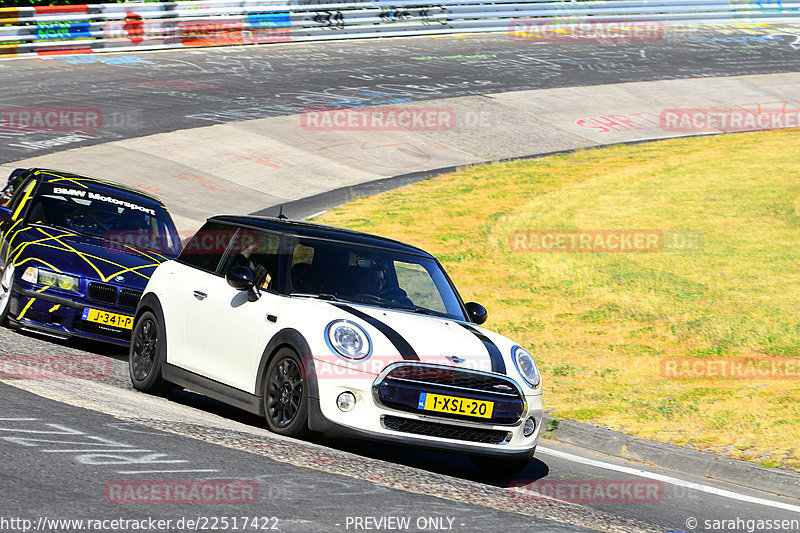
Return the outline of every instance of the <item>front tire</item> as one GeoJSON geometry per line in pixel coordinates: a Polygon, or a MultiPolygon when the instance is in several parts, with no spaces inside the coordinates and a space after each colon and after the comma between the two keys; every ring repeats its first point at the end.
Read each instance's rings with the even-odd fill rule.
{"type": "Polygon", "coordinates": [[[286,436],[298,438],[305,436],[309,433],[308,424],[308,406],[309,402],[307,384],[304,378],[303,365],[299,356],[291,348],[281,348],[272,359],[265,374],[262,390],[262,401],[268,427],[272,432],[286,436]]]}
{"type": "Polygon", "coordinates": [[[14,282],[14,276],[15,268],[13,264],[8,263],[0,276],[0,325],[7,325],[10,306],[10,302],[13,290],[14,282]]]}
{"type": "Polygon", "coordinates": [[[163,319],[150,311],[145,311],[135,323],[129,353],[129,369],[131,381],[134,388],[143,392],[154,394],[161,394],[170,389],[171,385],[163,379],[161,373],[162,365],[166,358],[166,339],[163,319]]]}

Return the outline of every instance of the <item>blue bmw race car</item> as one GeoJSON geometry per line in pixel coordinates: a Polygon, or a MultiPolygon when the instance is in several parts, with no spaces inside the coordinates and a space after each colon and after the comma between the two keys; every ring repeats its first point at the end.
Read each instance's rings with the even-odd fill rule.
{"type": "Polygon", "coordinates": [[[17,328],[63,339],[75,336],[125,345],[129,343],[134,313],[143,290],[156,266],[176,256],[180,250],[179,237],[168,210],[158,199],[139,191],[105,181],[65,172],[33,168],[14,170],[0,196],[0,322],[17,328]]]}

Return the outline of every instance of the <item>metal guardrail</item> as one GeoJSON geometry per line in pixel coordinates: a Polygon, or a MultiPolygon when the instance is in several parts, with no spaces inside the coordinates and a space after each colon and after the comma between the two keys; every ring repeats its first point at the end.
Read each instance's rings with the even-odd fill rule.
{"type": "Polygon", "coordinates": [[[99,4],[0,8],[0,55],[79,53],[298,41],[476,32],[508,32],[515,39],[549,38],[542,31],[551,36],[567,26],[593,24],[650,25],[799,22],[800,18],[800,1],[785,3],[780,0],[753,1],[689,0],[594,0],[586,1],[444,0],[434,3],[407,0],[338,2],[313,4],[314,0],[287,2],[280,0],[207,0],[184,2],[99,4]]]}

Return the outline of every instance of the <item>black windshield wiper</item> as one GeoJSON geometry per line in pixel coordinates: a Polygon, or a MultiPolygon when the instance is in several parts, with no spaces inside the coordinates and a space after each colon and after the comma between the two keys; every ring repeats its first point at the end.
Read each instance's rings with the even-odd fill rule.
{"type": "Polygon", "coordinates": [[[434,316],[442,316],[441,314],[423,307],[413,306],[389,306],[389,308],[398,310],[411,311],[416,313],[429,315],[434,316]]]}
{"type": "Polygon", "coordinates": [[[326,293],[315,294],[311,293],[290,293],[290,296],[295,296],[302,297],[313,298],[332,301],[342,301],[332,294],[326,293]]]}

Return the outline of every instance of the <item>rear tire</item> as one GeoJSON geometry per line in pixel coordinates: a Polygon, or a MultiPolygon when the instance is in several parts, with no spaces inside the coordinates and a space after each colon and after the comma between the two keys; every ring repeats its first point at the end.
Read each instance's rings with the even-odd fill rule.
{"type": "Polygon", "coordinates": [[[268,427],[272,432],[286,436],[297,438],[307,436],[310,432],[308,428],[308,390],[306,381],[304,377],[303,364],[296,352],[289,348],[280,348],[272,359],[265,374],[262,386],[262,402],[268,427]]]}
{"type": "Polygon", "coordinates": [[[8,317],[10,309],[10,302],[13,291],[14,283],[14,276],[15,268],[13,264],[8,263],[0,275],[0,325],[8,325],[8,317]]]}
{"type": "Polygon", "coordinates": [[[531,456],[522,458],[507,458],[487,456],[480,456],[474,455],[469,458],[478,471],[486,475],[496,477],[504,477],[514,475],[525,469],[533,457],[533,453],[531,456]]]}
{"type": "Polygon", "coordinates": [[[166,392],[173,386],[163,379],[161,373],[163,363],[166,359],[166,338],[163,318],[148,310],[141,315],[134,325],[129,353],[129,369],[131,381],[134,388],[143,392],[154,394],[160,394],[166,392]]]}

